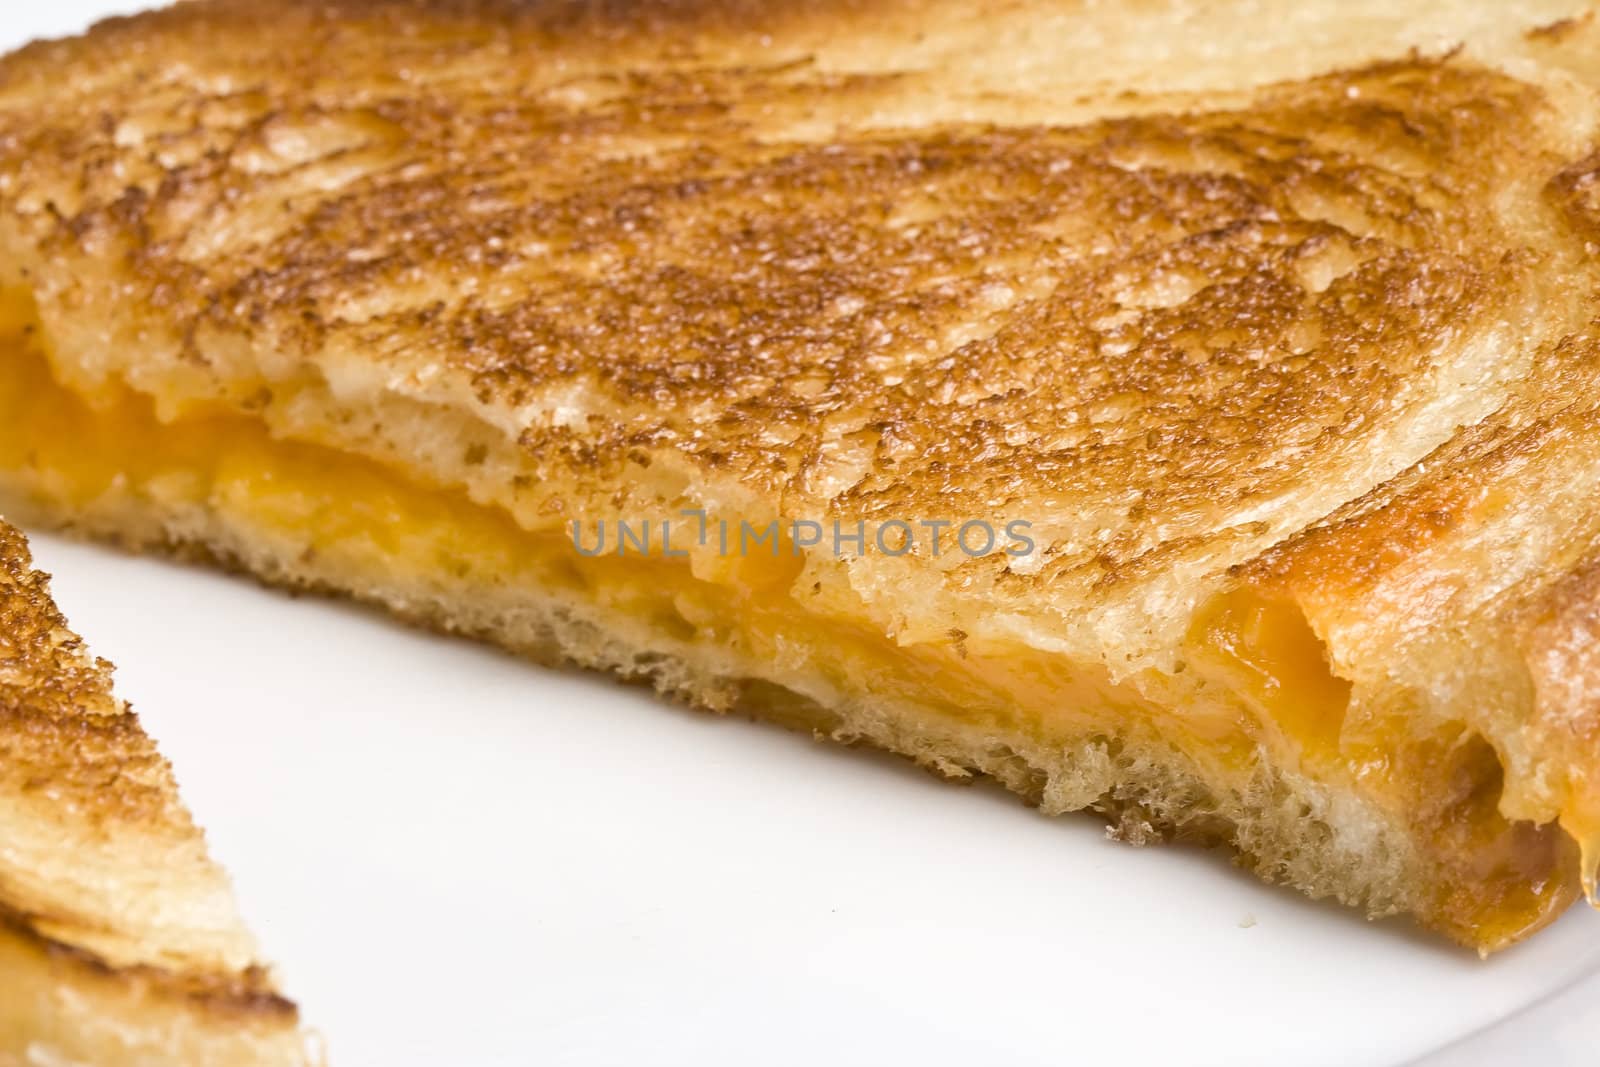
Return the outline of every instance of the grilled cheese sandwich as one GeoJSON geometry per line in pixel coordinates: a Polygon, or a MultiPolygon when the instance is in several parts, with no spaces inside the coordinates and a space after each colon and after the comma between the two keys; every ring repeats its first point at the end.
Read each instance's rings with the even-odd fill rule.
{"type": "Polygon", "coordinates": [[[1380,4],[1296,5],[1294,24],[1248,35],[1245,7],[1105,9],[1041,0],[995,12],[948,0],[796,13],[731,6],[213,2],[103,24],[83,39],[28,48],[0,63],[0,498],[13,514],[135,546],[202,556],[278,583],[343,593],[534,656],[647,679],[672,696],[890,748],[951,776],[992,775],[1051,813],[1093,808],[1126,840],[1179,836],[1229,843],[1262,876],[1381,915],[1401,912],[1485,952],[1536,930],[1592,883],[1600,849],[1586,633],[1600,457],[1584,397],[1594,372],[1595,34],[1574,2],[1522,14],[1462,1],[1404,20],[1380,4]],[[1026,522],[1031,552],[840,551],[792,538],[730,549],[714,538],[586,552],[581,531],[669,522],[690,512],[749,529],[1026,522]]]}
{"type": "Polygon", "coordinates": [[[299,1032],[295,1006],[281,995],[236,912],[226,878],[209,857],[201,834],[180,802],[171,772],[131,711],[111,693],[109,664],[90,655],[51,602],[46,577],[33,571],[26,543],[15,529],[0,523],[0,839],[0,1061],[9,1064],[99,1064],[135,1067],[199,1064],[284,1067],[312,1062],[299,1032]]]}

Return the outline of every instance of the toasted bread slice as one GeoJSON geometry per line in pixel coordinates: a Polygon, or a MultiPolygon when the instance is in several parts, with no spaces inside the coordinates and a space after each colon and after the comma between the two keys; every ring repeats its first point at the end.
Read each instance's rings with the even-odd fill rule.
{"type": "Polygon", "coordinates": [[[650,679],[665,693],[891,748],[952,776],[991,775],[1051,813],[1093,808],[1130,841],[1173,835],[1227,842],[1263,877],[1383,915],[1401,912],[1484,952],[1512,942],[1558,915],[1600,861],[1600,670],[1591,649],[1600,584],[1595,313],[1600,40],[1583,2],[1301,2],[1264,21],[1259,5],[930,0],[824,5],[233,0],[183,4],[0,60],[1,499],[17,513],[137,547],[199,554],[279,583],[340,592],[531,655],[650,679]]]}
{"type": "Polygon", "coordinates": [[[0,1007],[0,1063],[129,1067],[191,1065],[284,1065],[308,1063],[293,1004],[279,994],[238,914],[225,876],[208,856],[203,838],[179,799],[171,772],[131,710],[112,694],[110,663],[92,657],[51,601],[46,576],[33,571],[21,533],[0,522],[0,1007]]]}

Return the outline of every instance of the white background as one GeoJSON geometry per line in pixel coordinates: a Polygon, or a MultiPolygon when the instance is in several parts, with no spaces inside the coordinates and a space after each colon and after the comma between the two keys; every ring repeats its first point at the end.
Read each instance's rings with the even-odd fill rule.
{"type": "MultiPolygon", "coordinates": [[[[1600,919],[1581,907],[1534,941],[1486,962],[1412,932],[1263,887],[1215,854],[1113,845],[1092,818],[1044,819],[992,788],[955,789],[890,758],[828,748],[770,728],[686,712],[599,679],[547,672],[467,644],[413,633],[356,608],[270,593],[247,582],[36,536],[35,551],[65,611],[98,653],[119,663],[119,683],[167,754],[286,987],[327,1040],[334,1067],[361,1065],[1023,1063],[1321,1064],[1396,1063],[1479,1028],[1600,967],[1600,919]]],[[[0,45],[78,29],[96,15],[134,6],[66,0],[24,9],[11,0],[0,15],[0,45]]]]}

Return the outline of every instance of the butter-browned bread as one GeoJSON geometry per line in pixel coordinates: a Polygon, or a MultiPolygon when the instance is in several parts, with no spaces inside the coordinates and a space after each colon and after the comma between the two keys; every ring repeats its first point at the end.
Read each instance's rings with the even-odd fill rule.
{"type": "Polygon", "coordinates": [[[1382,915],[1398,913],[1487,952],[1558,915],[1600,863],[1600,359],[1595,248],[1600,240],[1600,32],[1582,0],[1248,3],[902,0],[865,3],[200,0],[0,59],[0,504],[20,516],[132,546],[202,556],[279,583],[343,593],[534,656],[648,679],[671,696],[887,747],[952,776],[991,775],[1052,813],[1092,808],[1134,842],[1175,835],[1228,843],[1262,877],[1382,915]]]}
{"type": "Polygon", "coordinates": [[[0,1064],[167,1067],[196,1065],[282,1067],[307,1063],[294,1006],[279,994],[235,908],[230,888],[177,795],[171,772],[131,710],[112,694],[110,664],[91,656],[50,599],[46,576],[33,571],[21,533],[0,522],[0,1064]]]}

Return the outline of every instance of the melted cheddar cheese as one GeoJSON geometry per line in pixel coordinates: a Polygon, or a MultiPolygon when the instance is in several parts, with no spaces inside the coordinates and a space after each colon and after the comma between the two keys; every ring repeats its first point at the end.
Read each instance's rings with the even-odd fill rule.
{"type": "MultiPolygon", "coordinates": [[[[1240,592],[1220,598],[1198,613],[1184,651],[1190,672],[1113,682],[1103,668],[1079,664],[1027,647],[954,638],[946,643],[901,644],[836,605],[822,611],[793,594],[800,563],[784,557],[705,569],[659,556],[581,555],[562,533],[524,530],[508,513],[471,502],[463,492],[424,487],[371,460],[319,445],[274,438],[258,420],[238,413],[200,414],[162,422],[150,398],[126,389],[88,401],[58,384],[26,310],[12,302],[0,354],[0,469],[12,494],[19,491],[70,513],[111,497],[142,499],[168,515],[192,508],[291,557],[314,553],[354,584],[483,583],[586,604],[640,629],[653,649],[716,646],[745,674],[759,664],[753,692],[799,691],[809,698],[800,720],[827,727],[816,709],[864,693],[905,701],[958,724],[1026,738],[1041,746],[1067,746],[1090,738],[1143,737],[1178,748],[1217,789],[1246,790],[1263,748],[1275,764],[1343,786],[1363,771],[1340,741],[1351,686],[1332,674],[1322,645],[1297,609],[1240,592]]],[[[1506,885],[1486,903],[1480,894],[1439,903],[1440,919],[1478,941],[1487,928],[1513,935],[1545,920],[1556,901],[1549,880],[1530,879],[1560,842],[1509,824],[1495,812],[1494,794],[1462,799],[1470,813],[1442,811],[1438,847],[1490,858],[1478,877],[1506,885]]],[[[1446,772],[1444,755],[1426,755],[1440,766],[1411,767],[1420,782],[1446,772]]],[[[1409,803],[1400,775],[1392,789],[1409,803]]]]}

